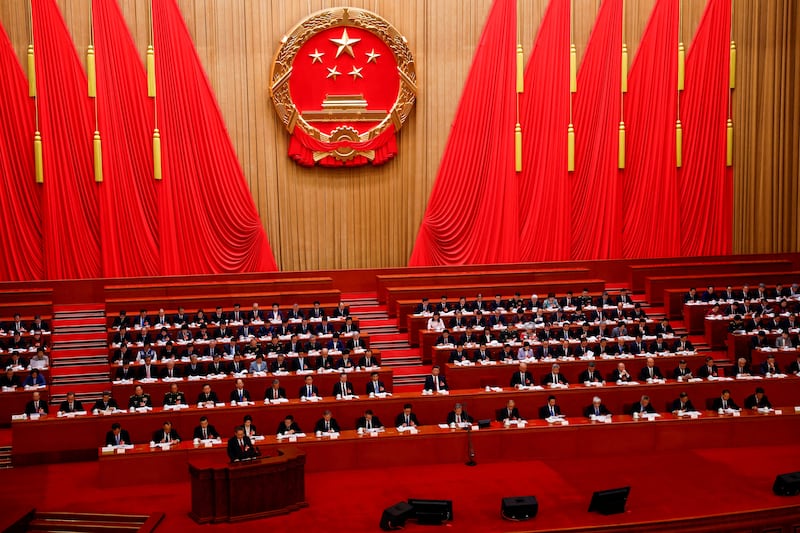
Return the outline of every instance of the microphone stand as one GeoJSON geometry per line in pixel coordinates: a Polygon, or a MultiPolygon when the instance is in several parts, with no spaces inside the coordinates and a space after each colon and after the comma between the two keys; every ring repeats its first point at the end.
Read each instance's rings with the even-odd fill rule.
{"type": "Polygon", "coordinates": [[[475,460],[475,451],[471,436],[472,429],[471,424],[465,428],[467,432],[468,456],[468,460],[465,464],[468,466],[476,466],[477,464],[475,460]]]}

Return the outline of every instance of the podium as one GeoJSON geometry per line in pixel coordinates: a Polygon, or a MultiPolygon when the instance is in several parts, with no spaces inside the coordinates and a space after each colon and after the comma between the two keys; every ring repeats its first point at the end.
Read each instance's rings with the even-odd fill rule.
{"type": "Polygon", "coordinates": [[[262,518],[291,512],[306,506],[304,480],[305,454],[295,447],[277,449],[278,456],[226,464],[210,459],[189,460],[192,505],[189,516],[198,523],[234,522],[262,518]]]}

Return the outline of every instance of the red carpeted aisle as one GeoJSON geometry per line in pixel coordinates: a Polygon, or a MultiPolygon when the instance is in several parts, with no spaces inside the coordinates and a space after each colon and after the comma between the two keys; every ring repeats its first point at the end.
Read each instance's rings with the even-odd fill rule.
{"type": "MultiPolygon", "coordinates": [[[[517,531],[541,531],[578,526],[605,525],[714,514],[800,504],[800,499],[774,496],[770,490],[776,474],[800,470],[800,446],[717,449],[671,454],[593,457],[589,441],[584,456],[547,462],[536,461],[482,464],[472,468],[456,463],[433,467],[417,467],[310,474],[306,476],[308,508],[289,515],[237,525],[197,526],[187,516],[190,507],[189,484],[166,481],[162,484],[107,490],[97,488],[97,462],[34,467],[0,471],[0,499],[5,507],[25,502],[43,510],[139,513],[161,511],[168,513],[159,531],[227,531],[247,529],[279,531],[356,532],[376,531],[382,509],[408,497],[453,499],[455,519],[447,530],[488,532],[517,531]],[[633,486],[626,514],[606,517],[585,512],[592,491],[627,485],[633,486]],[[540,504],[539,515],[531,521],[514,523],[499,519],[500,497],[535,494],[540,504]]],[[[407,531],[437,531],[436,527],[407,524],[407,531]]],[[[455,461],[463,450],[453,450],[455,461]]]]}

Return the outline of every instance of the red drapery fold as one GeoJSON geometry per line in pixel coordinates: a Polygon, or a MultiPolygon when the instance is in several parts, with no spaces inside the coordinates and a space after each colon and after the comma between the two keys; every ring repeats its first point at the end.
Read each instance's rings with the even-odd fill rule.
{"type": "Polygon", "coordinates": [[[43,141],[44,182],[43,189],[43,244],[46,278],[51,279],[65,279],[98,277],[101,273],[99,220],[92,157],[92,139],[94,128],[92,105],[87,95],[87,80],[66,26],[54,0],[31,0],[40,124],[43,141]]]}
{"type": "Polygon", "coordinates": [[[3,258],[0,262],[0,281],[37,280],[43,278],[41,211],[41,190],[35,183],[34,172],[33,140],[35,128],[34,121],[34,101],[28,95],[28,84],[7,34],[0,25],[0,88],[0,175],[5,176],[0,185],[0,227],[4,228],[0,233],[0,248],[3,258]]]}
{"type": "Polygon", "coordinates": [[[618,153],[618,131],[620,119],[621,87],[622,0],[605,0],[601,7],[587,46],[578,75],[577,92],[574,99],[574,118],[576,142],[575,171],[573,178],[572,215],[572,259],[603,259],[620,257],[622,220],[620,173],[617,167],[618,153]]]}
{"type": "Polygon", "coordinates": [[[413,266],[449,264],[468,264],[512,262],[518,259],[518,232],[516,228],[508,230],[507,215],[517,213],[518,203],[514,162],[516,12],[515,0],[495,0],[482,33],[454,120],[437,176],[409,263],[413,266]]]}
{"type": "Polygon", "coordinates": [[[160,274],[155,184],[153,177],[151,141],[153,125],[153,108],[147,96],[146,75],[141,59],[115,0],[92,0],[97,84],[97,114],[103,149],[104,182],[99,187],[103,265],[103,276],[108,277],[135,276],[151,276],[160,274]]]}
{"type": "Polygon", "coordinates": [[[667,257],[679,254],[680,228],[673,220],[678,217],[677,202],[676,131],[678,33],[679,14],[678,5],[674,0],[659,0],[652,13],[645,30],[630,72],[628,85],[629,91],[625,101],[625,120],[627,132],[627,163],[623,178],[623,203],[622,208],[624,219],[622,253],[626,258],[653,257],[667,257]]]}
{"type": "Polygon", "coordinates": [[[722,255],[732,253],[732,222],[733,198],[732,169],[726,167],[726,129],[728,98],[730,27],[731,8],[729,0],[709,0],[687,56],[685,91],[680,105],[684,132],[683,168],[677,173],[680,195],[681,255],[722,255]]]}
{"type": "Polygon", "coordinates": [[[521,123],[523,132],[523,165],[519,183],[520,197],[519,211],[520,225],[520,261],[564,260],[570,258],[570,182],[567,167],[567,132],[569,121],[569,96],[570,0],[551,0],[541,24],[525,74],[524,92],[520,98],[521,123]]]}
{"type": "Polygon", "coordinates": [[[175,0],[152,0],[156,65],[158,124],[161,132],[163,181],[157,185],[162,274],[189,274],[277,270],[270,246],[213,93],[175,0]]]}
{"type": "Polygon", "coordinates": [[[314,152],[328,153],[340,146],[348,147],[358,152],[369,151],[374,151],[374,156],[371,160],[363,155],[357,155],[350,160],[343,161],[328,155],[318,163],[322,166],[334,167],[349,166],[358,166],[367,164],[378,165],[383,164],[395,156],[397,152],[394,126],[390,125],[383,132],[372,139],[362,142],[343,142],[336,144],[327,143],[316,139],[308,135],[299,127],[294,130],[290,141],[289,156],[302,165],[311,167],[315,165],[314,152]]]}

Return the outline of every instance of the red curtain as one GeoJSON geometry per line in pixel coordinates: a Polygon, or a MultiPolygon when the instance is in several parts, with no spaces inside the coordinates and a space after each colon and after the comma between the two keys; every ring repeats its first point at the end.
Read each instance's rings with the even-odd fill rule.
{"type": "Polygon", "coordinates": [[[731,9],[730,0],[709,0],[687,57],[685,91],[680,103],[684,134],[683,168],[678,174],[680,197],[681,255],[720,255],[732,253],[732,220],[733,200],[732,169],[726,167],[726,128],[728,101],[730,26],[731,9]]]}
{"type": "Polygon", "coordinates": [[[569,121],[569,59],[570,37],[570,0],[551,0],[541,24],[525,74],[524,92],[521,96],[520,110],[523,135],[523,166],[519,181],[520,201],[519,213],[520,221],[520,261],[564,260],[570,258],[570,182],[567,167],[567,132],[569,121]]]}
{"type": "Polygon", "coordinates": [[[618,130],[620,119],[621,86],[622,0],[605,0],[600,9],[578,73],[577,90],[574,100],[574,118],[576,141],[576,155],[572,202],[572,258],[577,259],[604,259],[621,257],[622,210],[620,176],[617,166],[618,146],[618,130]]]}
{"type": "Polygon", "coordinates": [[[155,183],[153,177],[151,139],[153,126],[153,107],[147,96],[146,76],[142,61],[115,0],[92,0],[92,13],[97,80],[97,110],[99,129],[102,137],[104,180],[99,186],[101,221],[103,276],[108,277],[135,276],[152,276],[160,274],[155,183]]]}
{"type": "Polygon", "coordinates": [[[5,176],[0,185],[0,245],[3,258],[0,262],[0,281],[38,280],[43,278],[41,211],[41,190],[35,183],[34,172],[33,140],[35,128],[33,99],[28,96],[28,82],[19,64],[13,48],[4,29],[0,26],[0,81],[0,175],[5,176]]]}
{"type": "Polygon", "coordinates": [[[175,0],[152,0],[156,67],[158,125],[161,133],[163,181],[157,184],[162,275],[258,271],[272,271],[277,269],[270,246],[213,93],[175,0]]]}
{"type": "Polygon", "coordinates": [[[516,0],[495,0],[488,17],[464,88],[437,176],[409,263],[411,266],[511,262],[518,260],[518,228],[508,224],[509,213],[516,218],[518,203],[514,159],[515,94],[516,0]]]}
{"type": "Polygon", "coordinates": [[[622,252],[624,257],[630,258],[675,256],[680,253],[680,225],[674,222],[679,216],[677,197],[676,139],[677,71],[678,29],[679,18],[678,5],[674,0],[659,0],[650,17],[630,71],[628,86],[629,90],[625,100],[625,119],[627,134],[627,162],[623,177],[623,203],[621,207],[624,218],[622,252]]]}
{"type": "Polygon", "coordinates": [[[31,0],[40,124],[43,141],[44,182],[42,211],[45,272],[48,279],[62,279],[99,277],[101,273],[99,220],[93,168],[92,143],[94,124],[92,105],[87,95],[87,79],[63,19],[54,0],[31,0]]]}

